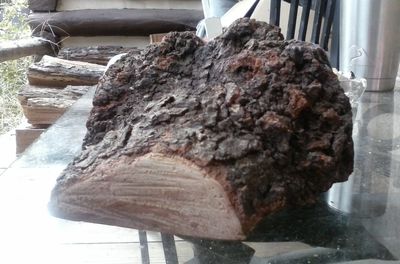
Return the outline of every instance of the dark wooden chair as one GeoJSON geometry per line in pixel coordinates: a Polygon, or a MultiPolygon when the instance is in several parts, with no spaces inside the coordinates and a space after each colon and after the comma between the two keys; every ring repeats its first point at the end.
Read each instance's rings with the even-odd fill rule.
{"type": "MultiPolygon", "coordinates": [[[[326,50],[328,50],[328,45],[332,27],[335,13],[336,4],[336,0],[284,0],[290,3],[289,19],[288,24],[288,29],[286,37],[288,39],[293,39],[295,35],[296,22],[298,10],[300,4],[303,8],[302,10],[298,38],[304,41],[306,37],[307,29],[309,18],[310,10],[315,9],[315,14],[312,26],[311,40],[310,41],[314,43],[319,44],[326,50]],[[324,21],[322,21],[324,17],[324,21]]],[[[270,23],[279,26],[281,2],[281,0],[271,0],[271,4],[270,23]]]]}
{"type": "MultiPolygon", "coordinates": [[[[290,3],[289,18],[286,39],[294,39],[299,6],[303,7],[302,8],[299,30],[297,35],[299,40],[308,41],[318,44],[324,49],[328,51],[329,45],[329,40],[332,34],[330,51],[330,55],[332,66],[336,67],[338,66],[339,36],[339,8],[340,0],[283,0],[286,2],[290,3]],[[315,10],[315,13],[311,29],[309,29],[308,26],[310,11],[315,10]],[[306,39],[307,31],[312,29],[311,34],[311,39],[306,39]]],[[[280,22],[282,0],[270,0],[270,19],[269,23],[275,25],[279,26],[280,22]]],[[[251,17],[251,16],[259,2],[260,1],[256,1],[253,6],[246,15],[246,17],[251,17]]]]}

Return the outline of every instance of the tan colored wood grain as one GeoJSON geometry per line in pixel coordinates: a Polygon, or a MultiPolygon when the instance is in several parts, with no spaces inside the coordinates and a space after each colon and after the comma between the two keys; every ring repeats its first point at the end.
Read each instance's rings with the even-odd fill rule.
{"type": "Polygon", "coordinates": [[[27,119],[28,123],[35,125],[52,124],[78,99],[89,90],[89,86],[69,86],[63,89],[47,87],[39,87],[31,85],[25,85],[18,94],[18,98],[22,107],[24,115],[27,119]]]}
{"type": "Polygon", "coordinates": [[[228,198],[222,186],[198,167],[184,159],[157,154],[148,154],[139,158],[122,157],[119,159],[105,162],[97,167],[94,171],[83,173],[81,177],[63,189],[54,191],[50,205],[54,214],[64,218],[149,230],[161,230],[167,233],[178,233],[183,235],[227,239],[244,239],[242,227],[228,198]]]}
{"type": "Polygon", "coordinates": [[[138,52],[140,51],[139,49],[123,47],[121,46],[90,46],[88,47],[70,47],[62,48],[58,54],[58,58],[75,61],[79,61],[98,64],[103,65],[107,65],[108,61],[113,57],[118,54],[125,53],[133,49],[134,49],[138,52]]]}
{"type": "Polygon", "coordinates": [[[103,74],[106,66],[89,63],[76,61],[71,61],[44,55],[41,61],[33,64],[29,68],[27,74],[29,82],[32,85],[44,86],[63,87],[70,85],[95,85],[103,74]]]}

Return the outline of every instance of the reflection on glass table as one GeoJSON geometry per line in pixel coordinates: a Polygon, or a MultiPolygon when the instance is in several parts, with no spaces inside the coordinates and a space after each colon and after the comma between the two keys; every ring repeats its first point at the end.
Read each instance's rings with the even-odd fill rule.
{"type": "Polygon", "coordinates": [[[355,146],[355,170],[347,182],[336,184],[314,205],[303,208],[289,208],[266,218],[250,236],[246,241],[240,242],[207,240],[141,231],[108,228],[114,237],[112,243],[103,244],[92,237],[100,237],[104,235],[98,225],[90,224],[79,225],[70,221],[54,219],[48,213],[46,207],[50,192],[59,173],[79,152],[82,140],[86,130],[85,123],[91,107],[92,90],[81,99],[27,151],[0,179],[0,205],[5,216],[0,220],[0,244],[6,253],[0,255],[0,264],[8,253],[14,260],[6,263],[22,263],[17,261],[23,259],[32,263],[55,263],[54,258],[60,263],[247,263],[255,264],[264,263],[345,263],[361,260],[353,263],[396,263],[400,256],[400,180],[400,91],[396,88],[394,92],[382,93],[365,93],[357,109],[353,134],[355,146]],[[75,241],[74,235],[82,233],[82,241],[75,243],[85,247],[78,257],[71,253],[69,241],[75,241]],[[112,250],[123,242],[126,247],[124,252],[138,252],[137,255],[122,260],[121,253],[112,250]],[[137,237],[137,242],[124,238],[127,233],[137,237]],[[30,245],[12,244],[13,240],[18,241],[22,240],[30,245]],[[155,246],[159,241],[161,250],[155,253],[155,246]],[[31,252],[32,254],[13,254],[18,251],[31,252]],[[94,252],[88,245],[100,246],[94,252]]]}

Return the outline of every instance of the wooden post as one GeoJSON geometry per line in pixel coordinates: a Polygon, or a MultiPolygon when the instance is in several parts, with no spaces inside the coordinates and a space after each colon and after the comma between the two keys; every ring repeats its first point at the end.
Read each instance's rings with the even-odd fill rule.
{"type": "Polygon", "coordinates": [[[33,37],[31,38],[18,40],[16,41],[9,41],[0,43],[0,63],[6,61],[12,60],[28,56],[35,55],[46,55],[54,54],[52,47],[50,42],[42,38],[33,37]]]}

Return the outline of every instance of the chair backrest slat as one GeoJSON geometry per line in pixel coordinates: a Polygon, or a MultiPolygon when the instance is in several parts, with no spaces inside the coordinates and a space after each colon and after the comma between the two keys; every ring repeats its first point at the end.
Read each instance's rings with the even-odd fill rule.
{"type": "Polygon", "coordinates": [[[289,17],[287,33],[287,39],[292,39],[294,38],[296,25],[298,9],[299,4],[299,0],[291,0],[290,10],[289,13],[289,17]]]}
{"type": "MultiPolygon", "coordinates": [[[[317,44],[321,44],[321,47],[328,51],[328,47],[333,21],[339,15],[335,13],[336,5],[341,2],[337,0],[283,0],[290,4],[287,32],[286,39],[295,39],[297,19],[299,6],[302,6],[301,16],[297,39],[304,41],[306,41],[307,31],[310,18],[310,13],[313,8],[314,11],[314,17],[312,23],[311,39],[307,39],[307,40],[317,44]]],[[[281,0],[270,0],[270,19],[269,23],[274,25],[279,26],[280,22],[281,0]]]]}
{"type": "Polygon", "coordinates": [[[148,245],[147,235],[145,231],[138,230],[139,236],[139,238],[141,254],[142,264],[150,264],[149,252],[148,245]]]}
{"type": "Polygon", "coordinates": [[[319,0],[321,1],[316,1],[314,18],[313,22],[313,26],[311,38],[311,42],[318,44],[319,44],[320,38],[320,33],[322,24],[322,20],[324,12],[323,13],[325,6],[325,1],[323,0],[319,0]]]}
{"type": "Polygon", "coordinates": [[[250,18],[257,6],[259,2],[259,0],[256,0],[251,7],[247,12],[244,17],[250,18]]]}
{"type": "Polygon", "coordinates": [[[311,0],[305,0],[303,6],[300,25],[299,31],[299,35],[298,39],[305,41],[306,34],[307,30],[309,17],[311,6],[311,0]]]}
{"type": "Polygon", "coordinates": [[[178,260],[177,252],[175,243],[174,236],[173,235],[161,233],[161,236],[164,253],[165,260],[166,264],[174,264],[179,263],[178,260]]]}
{"type": "Polygon", "coordinates": [[[279,26],[280,17],[281,5],[281,0],[271,0],[270,20],[270,24],[272,24],[278,26],[279,26]]]}
{"type": "Polygon", "coordinates": [[[326,50],[328,49],[328,45],[330,36],[330,30],[332,26],[334,18],[335,12],[336,0],[328,0],[326,6],[325,17],[323,25],[321,41],[321,46],[326,50]]]}

